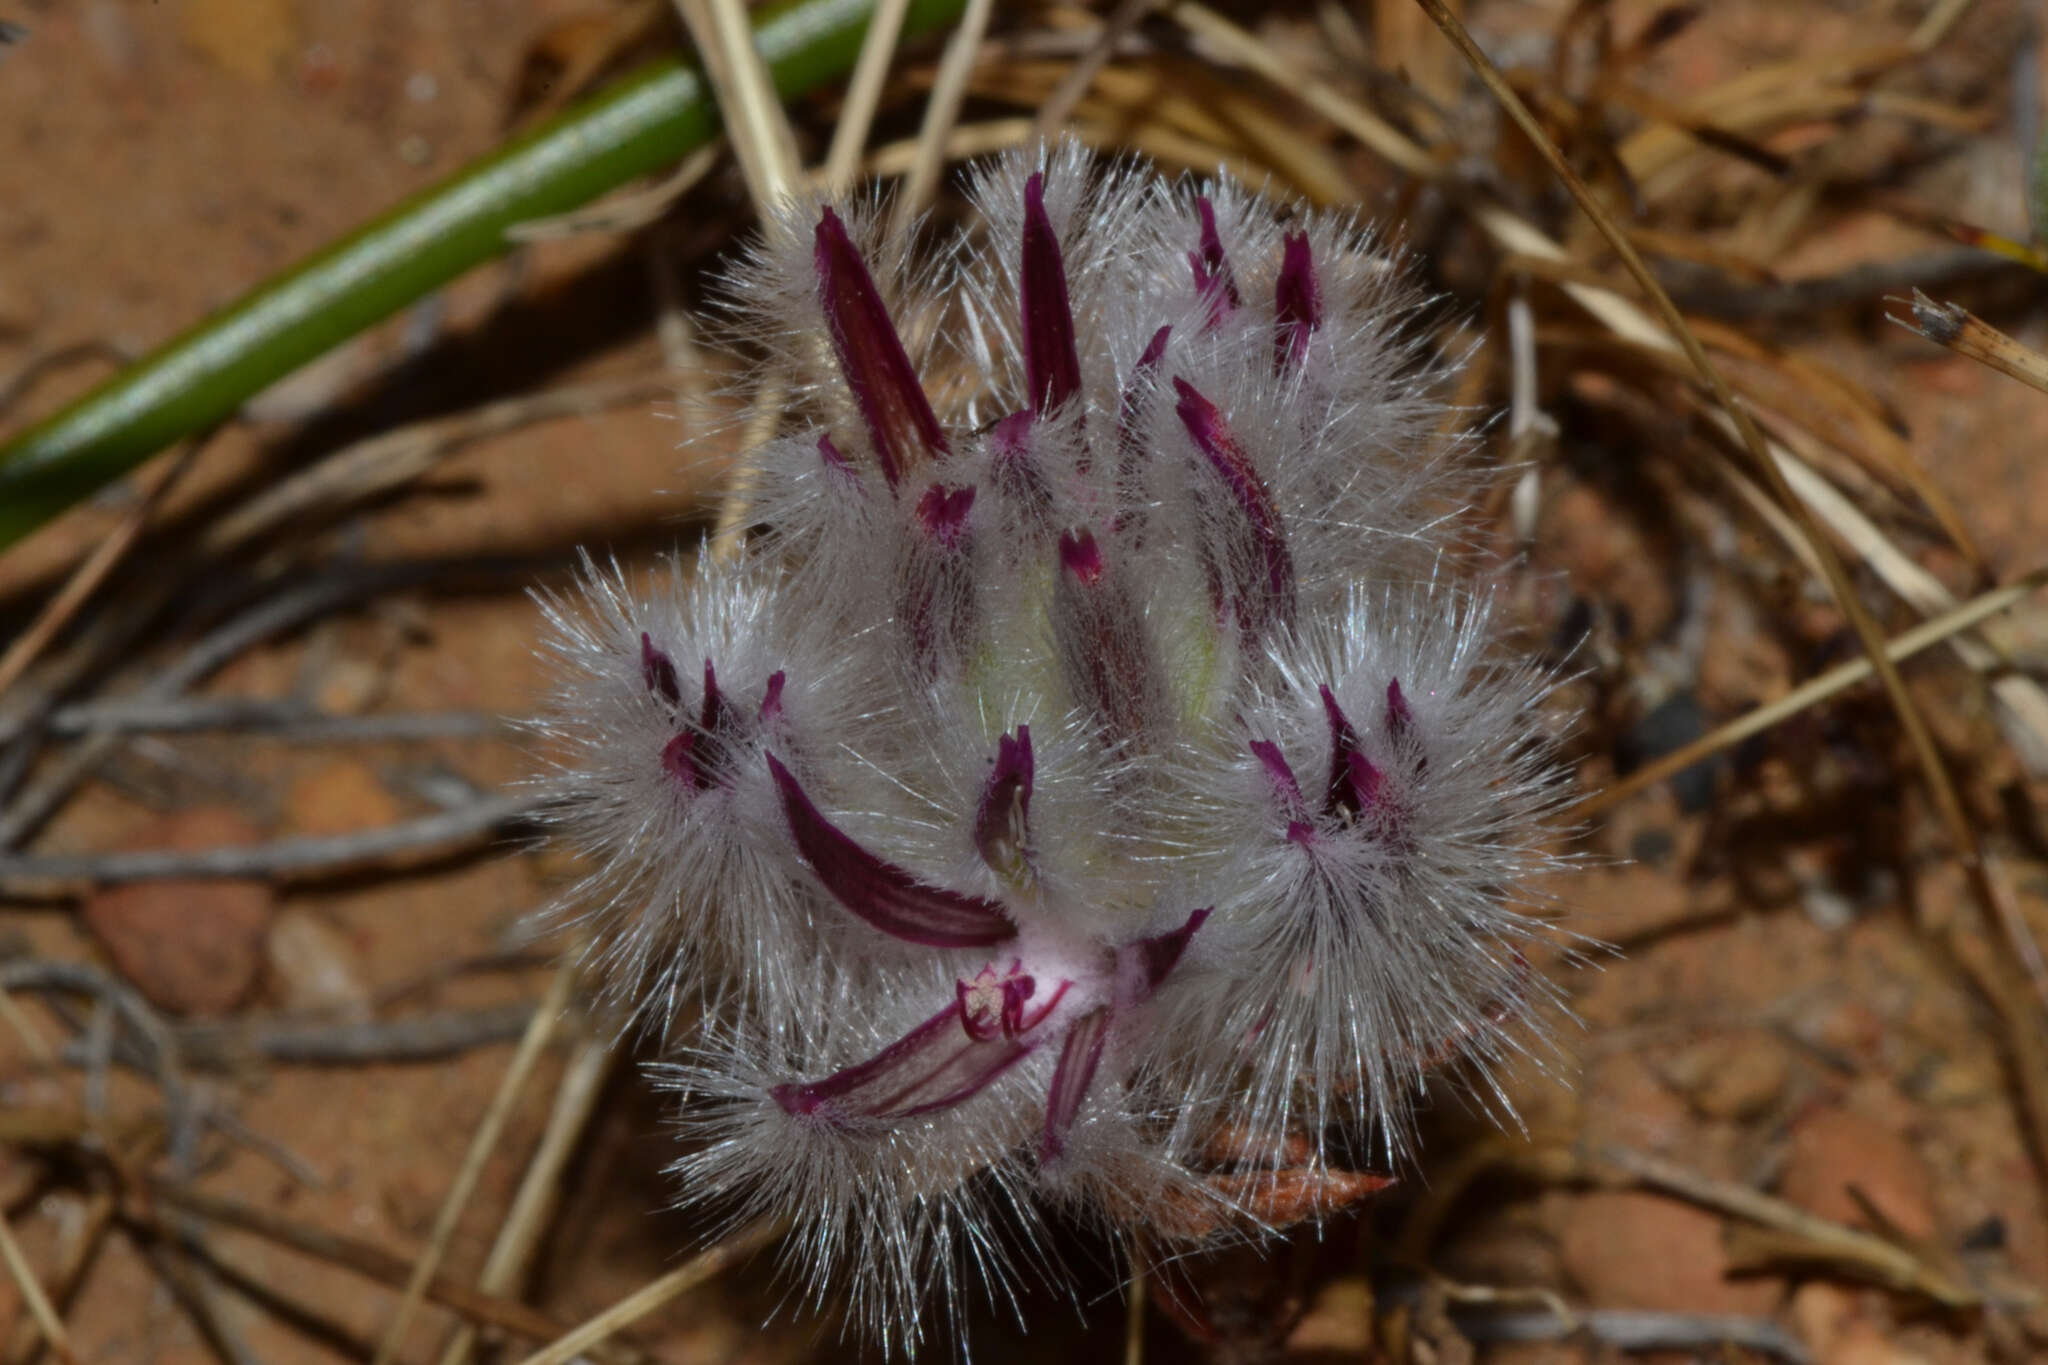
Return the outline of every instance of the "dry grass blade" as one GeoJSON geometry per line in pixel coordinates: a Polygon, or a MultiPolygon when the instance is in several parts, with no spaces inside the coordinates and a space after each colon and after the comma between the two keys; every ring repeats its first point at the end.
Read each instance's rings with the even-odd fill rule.
{"type": "Polygon", "coordinates": [[[1795,516],[1811,542],[1833,597],[1854,630],[1890,700],[1981,906],[1995,917],[1997,898],[1988,881],[1980,842],[1949,777],[1931,733],[1886,650],[1884,640],[1834,548],[1815,523],[1810,505],[1795,492],[1785,469],[1677,309],[1629,241],[1443,0],[1416,0],[1454,44],[1537,149],[1622,262],[1708,389],[1779,503],[1795,516]]]}
{"type": "MultiPolygon", "coordinates": [[[[2019,961],[2039,960],[2040,953],[2025,925],[2010,909],[1995,882],[1978,834],[1963,806],[1926,721],[1904,685],[1876,623],[1856,591],[1843,562],[1817,523],[1812,488],[1794,484],[1801,474],[1810,485],[1826,485],[1813,471],[1794,459],[1781,459],[1755,424],[1676,307],[1615,222],[1443,0],[1415,0],[1465,58],[1597,228],[1713,396],[1719,421],[1726,421],[1779,505],[1794,517],[1820,565],[1833,598],[1855,632],[1903,730],[1981,913],[2011,944],[2019,961]]],[[[2026,1062],[2041,1050],[2032,1045],[2041,1031],[2041,1021],[2002,1007],[2000,1013],[2016,1063],[2037,1161],[2048,1171],[2048,1127],[2043,1127],[2048,1081],[2026,1062]]],[[[2000,982],[1992,994],[2003,1002],[2014,993],[2000,982]]],[[[2001,959],[1991,970],[2009,975],[2012,964],[2001,959]]],[[[1825,492],[1847,504],[1830,486],[1825,492]]]]}
{"type": "MultiPolygon", "coordinates": [[[[147,1186],[151,1198],[214,1223],[249,1233],[302,1254],[343,1267],[392,1288],[403,1289],[412,1274],[411,1264],[376,1244],[359,1241],[288,1219],[279,1214],[174,1185],[152,1182],[147,1186]]],[[[560,1323],[522,1304],[475,1291],[442,1275],[428,1282],[427,1298],[471,1321],[536,1340],[551,1340],[565,1330],[560,1323]]]]}
{"type": "Polygon", "coordinates": [[[978,59],[994,9],[993,0],[970,0],[943,52],[934,86],[929,96],[919,134],[917,159],[891,213],[891,232],[904,232],[929,205],[939,183],[947,140],[958,118],[970,74],[978,59]]]}
{"type": "MultiPolygon", "coordinates": [[[[1867,658],[1858,658],[1830,669],[1780,697],[1633,772],[1575,804],[1570,816],[1583,821],[1762,731],[1871,677],[1874,670],[1867,658]]],[[[2029,574],[2013,584],[1986,592],[1965,605],[1904,632],[1888,643],[1887,654],[1899,663],[2012,607],[2048,583],[2048,567],[2029,574]]]]}
{"type": "Polygon", "coordinates": [[[751,397],[751,411],[742,435],[741,450],[721,505],[711,540],[713,558],[728,563],[739,553],[751,518],[753,493],[757,472],[751,456],[774,436],[782,418],[782,410],[787,397],[787,382],[779,372],[768,373],[751,397]]]}
{"type": "Polygon", "coordinates": [[[44,1341],[68,1365],[77,1365],[77,1357],[63,1325],[37,1277],[25,1257],[5,1217],[0,1215],[0,1255],[44,1341]]]}
{"type": "Polygon", "coordinates": [[[1145,1327],[1147,1303],[1147,1278],[1144,1270],[1134,1257],[1128,1263],[1124,1352],[1124,1365],[1143,1365],[1145,1354],[1145,1327]]]}
{"type": "Polygon", "coordinates": [[[566,1008],[576,976],[573,965],[565,962],[557,971],[514,1054],[496,1095],[479,1123],[463,1163],[439,1211],[428,1246],[421,1253],[397,1311],[379,1344],[375,1365],[387,1365],[396,1357],[469,1199],[525,1085],[566,1008]]]}
{"type": "Polygon", "coordinates": [[[899,41],[908,0],[879,0],[863,41],[822,171],[826,193],[838,195],[850,187],[861,166],[861,159],[891,61],[899,41]]]}
{"type": "MultiPolygon", "coordinates": [[[[951,163],[1021,145],[1036,136],[1035,122],[1028,117],[996,119],[954,126],[941,151],[942,161],[951,163]]],[[[882,145],[868,154],[864,163],[865,173],[876,178],[892,178],[907,175],[913,170],[921,153],[921,139],[913,137],[882,145]]],[[[1086,137],[1079,130],[1069,129],[1074,135],[1086,137]]]]}
{"type": "Polygon", "coordinates": [[[774,89],[772,79],[758,51],[743,0],[676,0],[677,7],[701,53],[726,128],[757,210],[764,212],[789,196],[799,180],[800,166],[793,130],[774,89]]]}
{"type": "Polygon", "coordinates": [[[578,1327],[525,1358],[519,1365],[561,1365],[607,1341],[610,1337],[780,1238],[789,1227],[786,1218],[771,1218],[755,1224],[675,1270],[646,1285],[578,1327]]]}
{"type": "Polygon", "coordinates": [[[1302,73],[1255,36],[1207,7],[1192,3],[1175,4],[1172,14],[1190,33],[1210,45],[1220,57],[1255,72],[1273,84],[1298,96],[1305,104],[1401,170],[1424,179],[1434,178],[1441,170],[1434,158],[1386,121],[1318,79],[1304,78],[1302,73]]]}
{"type": "Polygon", "coordinates": [[[1894,323],[1950,350],[1983,364],[2048,394],[2048,358],[1981,320],[1961,305],[1938,302],[1916,289],[1910,301],[1910,319],[1889,314],[1894,323]]]}
{"type": "Polygon", "coordinates": [[[1122,0],[1101,27],[1094,40],[1041,105],[1033,121],[1033,132],[1039,137],[1050,138],[1059,132],[1118,44],[1156,4],[1159,0],[1122,0]]]}
{"type": "MultiPolygon", "coordinates": [[[[566,1069],[557,1090],[549,1120],[478,1279],[478,1290],[491,1295],[512,1294],[523,1276],[560,1201],[562,1175],[589,1122],[620,1054],[606,1035],[586,1037],[566,1069]]],[[[461,1323],[441,1357],[441,1365],[466,1365],[477,1341],[474,1325],[461,1323]]]]}
{"type": "MultiPolygon", "coordinates": [[[[72,1302],[94,1264],[114,1222],[117,1206],[112,1190],[102,1188],[93,1194],[84,1211],[79,1228],[52,1279],[52,1287],[48,1296],[59,1314],[72,1302]]],[[[0,1359],[7,1365],[34,1365],[41,1358],[47,1342],[32,1314],[30,1320],[20,1323],[0,1359]]]]}
{"type": "Polygon", "coordinates": [[[38,1068],[46,1070],[57,1065],[57,1055],[41,1031],[20,1007],[11,992],[0,986],[0,1017],[19,1039],[31,1060],[38,1068]]]}
{"type": "Polygon", "coordinates": [[[1838,94],[1816,99],[1816,92],[1856,85],[1920,55],[1920,50],[1907,41],[1839,51],[1748,69],[1719,86],[1685,102],[1678,108],[1689,127],[1660,123],[1647,126],[1622,141],[1617,154],[1638,184],[1673,167],[1700,147],[1690,127],[1712,126],[1728,132],[1752,135],[1774,122],[1843,103],[1838,94]]]}

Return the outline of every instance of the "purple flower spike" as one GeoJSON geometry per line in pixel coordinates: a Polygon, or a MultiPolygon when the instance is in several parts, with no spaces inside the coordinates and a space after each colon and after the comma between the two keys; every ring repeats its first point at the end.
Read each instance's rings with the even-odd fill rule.
{"type": "Polygon", "coordinates": [[[1254,740],[1248,746],[1251,753],[1258,758],[1265,771],[1284,810],[1292,817],[1298,818],[1306,813],[1306,806],[1297,778],[1278,746],[1270,741],[1254,740]]]}
{"type": "Polygon", "coordinates": [[[1028,724],[1019,726],[1014,736],[1006,734],[999,738],[997,755],[978,805],[974,827],[974,842],[986,865],[998,874],[1013,877],[1028,871],[1031,852],[1028,821],[1035,771],[1028,724]]]}
{"type": "Polygon", "coordinates": [[[1389,679],[1386,696],[1386,727],[1390,736],[1398,740],[1406,736],[1413,729],[1413,715],[1397,679],[1389,679]]]}
{"type": "Polygon", "coordinates": [[[1105,571],[1103,558],[1091,532],[1084,528],[1062,533],[1059,542],[1059,554],[1063,571],[1076,582],[1085,586],[1092,586],[1100,581],[1105,571]]]}
{"type": "Polygon", "coordinates": [[[1034,414],[1028,409],[1012,413],[998,420],[987,436],[993,480],[998,494],[1035,516],[1041,516],[1051,509],[1053,499],[1044,471],[1034,456],[1031,438],[1035,423],[1034,414]]]}
{"type": "MultiPolygon", "coordinates": [[[[1398,744],[1410,743],[1416,729],[1413,713],[1397,679],[1390,679],[1387,690],[1385,727],[1390,738],[1398,744]]],[[[1413,762],[1417,773],[1427,772],[1428,763],[1427,755],[1418,751],[1414,753],[1413,762]]]]}
{"type": "Polygon", "coordinates": [[[1141,1003],[1155,992],[1180,962],[1190,941],[1212,913],[1212,908],[1194,910],[1181,926],[1166,933],[1138,940],[1122,950],[1122,955],[1132,960],[1137,968],[1135,981],[1129,986],[1135,998],[1125,1000],[1126,1006],[1141,1003]]]}
{"type": "Polygon", "coordinates": [[[1379,801],[1384,779],[1382,772],[1362,754],[1355,751],[1344,755],[1344,798],[1341,803],[1342,808],[1355,816],[1374,810],[1379,801]]]}
{"type": "Polygon", "coordinates": [[[1383,775],[1363,754],[1357,733],[1340,707],[1329,687],[1325,684],[1319,690],[1331,734],[1332,760],[1323,815],[1348,822],[1373,808],[1378,799],[1383,775]]]}
{"type": "Polygon", "coordinates": [[[767,761],[797,848],[828,893],[859,918],[892,937],[932,947],[991,947],[1013,939],[1017,929],[998,903],[929,885],[869,852],[825,818],[785,766],[770,754],[767,761]]]}
{"type": "Polygon", "coordinates": [[[672,738],[664,747],[661,758],[663,768],[686,794],[695,795],[703,786],[695,752],[697,735],[687,732],[672,738]]]}
{"type": "Polygon", "coordinates": [[[979,630],[975,614],[972,545],[967,520],[977,493],[972,485],[954,488],[934,483],[921,495],[914,509],[917,526],[925,540],[915,547],[900,582],[899,612],[922,675],[929,680],[970,653],[979,630]]]}
{"type": "Polygon", "coordinates": [[[1076,1020],[1067,1030],[1048,1096],[1045,1126],[1039,1152],[1041,1163],[1052,1163],[1064,1152],[1069,1132],[1095,1076],[1108,1035],[1112,1012],[1106,1007],[1099,1007],[1076,1020]]]}
{"type": "Polygon", "coordinates": [[[1276,306],[1275,369],[1280,372],[1299,367],[1305,359],[1311,335],[1322,324],[1323,314],[1320,286],[1313,264],[1307,234],[1298,232],[1289,234],[1284,239],[1282,267],[1276,284],[1275,299],[1276,306]]]}
{"type": "Polygon", "coordinates": [[[1100,547],[1086,527],[1063,533],[1059,541],[1060,579],[1054,595],[1053,624],[1063,670],[1074,696],[1093,710],[1111,742],[1119,743],[1150,728],[1166,708],[1165,694],[1139,607],[1116,574],[1111,574],[1100,547]]]}
{"type": "Polygon", "coordinates": [[[947,550],[955,549],[964,532],[966,520],[975,500],[976,490],[972,485],[954,488],[935,483],[919,499],[916,510],[920,524],[933,541],[947,550]]]}
{"type": "Polygon", "coordinates": [[[1080,393],[1081,379],[1074,324],[1060,245],[1043,203],[1043,175],[1034,173],[1026,183],[1020,288],[1027,383],[1033,411],[1041,416],[1052,412],[1080,393]]]}
{"type": "Polygon", "coordinates": [[[666,652],[653,645],[649,633],[641,632],[641,659],[642,675],[648,690],[672,706],[680,705],[680,690],[678,674],[673,662],[666,652]]]}
{"type": "Polygon", "coordinates": [[[1138,427],[1142,397],[1152,384],[1170,339],[1171,326],[1162,326],[1153,335],[1133,366],[1121,394],[1116,431],[1117,466],[1116,483],[1118,505],[1116,527],[1120,532],[1126,531],[1137,521],[1145,496],[1145,469],[1150,453],[1144,446],[1138,427]]]}
{"type": "Polygon", "coordinates": [[[943,458],[949,449],[942,430],[871,277],[838,216],[829,207],[824,209],[815,234],[815,260],[827,328],[843,375],[860,408],[883,473],[893,489],[910,470],[927,461],[943,458]]]}
{"type": "Polygon", "coordinates": [[[816,1082],[777,1085],[768,1094],[788,1114],[843,1129],[878,1127],[957,1105],[980,1093],[1031,1051],[1036,1044],[997,1033],[978,1038],[966,1025],[958,999],[875,1056],[816,1082]]]}
{"type": "Polygon", "coordinates": [[[700,729],[708,735],[716,735],[730,727],[729,709],[718,686],[713,662],[707,658],[704,664],[703,677],[703,695],[700,718],[700,729]]]}
{"type": "Polygon", "coordinates": [[[765,682],[763,699],[758,710],[757,720],[764,726],[778,720],[782,714],[782,696],[786,682],[786,673],[778,669],[765,682]]]}
{"type": "Polygon", "coordinates": [[[1178,400],[1176,410],[1186,430],[1230,494],[1240,514],[1255,562],[1262,565],[1264,582],[1236,583],[1234,606],[1242,624],[1259,631],[1276,618],[1284,622],[1293,616],[1295,576],[1278,509],[1270,492],[1217,406],[1178,376],[1173,381],[1178,400]]]}
{"type": "MultiPolygon", "coordinates": [[[[694,794],[715,785],[729,757],[730,747],[742,722],[719,689],[713,664],[708,658],[704,666],[704,691],[696,726],[672,738],[664,747],[661,759],[663,767],[686,793],[694,794]]],[[[680,689],[673,663],[666,654],[654,649],[643,634],[643,669],[648,675],[650,686],[680,706],[680,689]]],[[[771,679],[771,687],[780,690],[771,679]]]]}
{"type": "Polygon", "coordinates": [[[1200,220],[1200,242],[1198,250],[1189,253],[1189,261],[1193,271],[1197,293],[1210,300],[1212,321],[1228,316],[1241,305],[1241,298],[1231,268],[1220,239],[1213,206],[1205,195],[1197,200],[1197,209],[1200,220]]]}
{"type": "Polygon", "coordinates": [[[820,434],[817,447],[821,462],[827,472],[849,484],[857,486],[859,477],[852,463],[837,446],[829,434],[820,434]]]}

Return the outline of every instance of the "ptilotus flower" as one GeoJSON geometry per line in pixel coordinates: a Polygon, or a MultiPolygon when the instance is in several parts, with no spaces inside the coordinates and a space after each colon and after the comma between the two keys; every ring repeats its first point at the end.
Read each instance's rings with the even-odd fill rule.
{"type": "Polygon", "coordinates": [[[561,683],[548,725],[561,743],[564,825],[600,869],[575,899],[592,964],[619,1007],[669,1040],[661,1080],[680,1094],[683,1197],[795,1220],[788,1259],[818,1287],[845,1285],[875,1336],[913,1347],[971,1277],[1001,1296],[1019,1268],[1062,1278],[1041,1220],[1056,1210],[1159,1250],[1321,1215],[1384,1183],[1339,1154],[1399,1162],[1425,1074],[1509,1051],[1540,997],[1518,945],[1538,928],[1516,901],[1543,861],[1544,818],[1556,800],[1541,669],[1499,657],[1484,592],[1458,582],[1454,516],[1469,490],[1437,431],[1445,424],[1411,289],[1388,251],[1352,220],[1282,209],[1229,183],[1179,187],[1066,150],[1004,160],[975,181],[976,225],[936,257],[883,237],[874,204],[792,207],[728,283],[733,316],[791,396],[782,435],[757,455],[756,537],[736,558],[674,565],[675,587],[647,602],[594,572],[583,604],[552,602],[561,683]]]}

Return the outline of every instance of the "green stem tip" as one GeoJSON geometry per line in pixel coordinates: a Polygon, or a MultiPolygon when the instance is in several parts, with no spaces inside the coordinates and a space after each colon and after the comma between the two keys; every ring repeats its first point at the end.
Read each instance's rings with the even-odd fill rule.
{"type": "MultiPolygon", "coordinates": [[[[507,248],[507,227],[576,208],[707,143],[720,127],[715,102],[698,68],[674,59],[652,64],[391,210],[167,343],[57,413],[0,446],[0,549],[5,547],[176,441],[219,423],[276,380],[507,248]]],[[[786,0],[763,10],[756,22],[757,43],[784,99],[810,91],[851,70],[875,0],[786,0]]],[[[913,0],[902,29],[906,39],[957,19],[965,0],[913,0]]]]}

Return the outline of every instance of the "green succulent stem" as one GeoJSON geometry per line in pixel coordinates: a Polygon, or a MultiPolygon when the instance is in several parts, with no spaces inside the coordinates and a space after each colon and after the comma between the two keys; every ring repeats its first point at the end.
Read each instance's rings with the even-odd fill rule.
{"type": "MultiPolygon", "coordinates": [[[[575,208],[704,146],[719,130],[719,114],[707,83],[696,65],[672,59],[650,65],[401,204],[166,343],[60,411],[0,445],[0,549],[13,542],[174,442],[225,420],[271,383],[507,248],[509,226],[575,208]]],[[[785,99],[816,89],[851,70],[875,0],[784,0],[763,10],[756,22],[757,43],[785,99]]],[[[903,27],[906,39],[957,19],[965,0],[913,0],[903,27]]]]}

